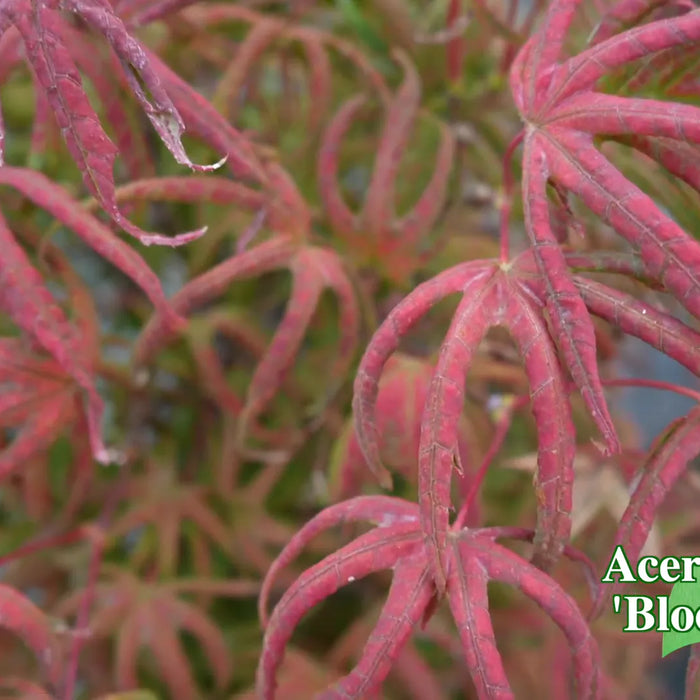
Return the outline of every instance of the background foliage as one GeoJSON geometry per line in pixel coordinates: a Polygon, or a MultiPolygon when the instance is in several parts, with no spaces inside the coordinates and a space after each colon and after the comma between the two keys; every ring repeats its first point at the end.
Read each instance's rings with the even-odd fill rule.
{"type": "MultiPolygon", "coordinates": [[[[506,0],[338,0],[327,2],[140,0],[0,0],[0,246],[0,572],[0,686],[4,698],[254,698],[674,698],[655,632],[625,636],[600,577],[617,543],[630,555],[697,554],[699,479],[689,464],[700,452],[697,376],[700,372],[700,208],[699,8],[688,0],[506,0]],[[664,427],[656,436],[641,431],[620,400],[641,388],[687,399],[678,417],[659,411],[664,427]],[[643,343],[694,380],[684,387],[653,374],[639,349],[643,343]]],[[[687,668],[685,697],[698,698],[700,650],[693,646],[687,668]]],[[[678,651],[664,663],[681,679],[686,657],[678,651]]],[[[668,593],[661,583],[644,594],[668,593]]]]}

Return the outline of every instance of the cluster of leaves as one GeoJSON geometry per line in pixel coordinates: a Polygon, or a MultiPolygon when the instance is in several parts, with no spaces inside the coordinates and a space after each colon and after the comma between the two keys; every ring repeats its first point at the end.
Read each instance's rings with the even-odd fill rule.
{"type": "MultiPolygon", "coordinates": [[[[629,380],[616,376],[626,335],[700,376],[700,245],[693,234],[700,220],[700,8],[688,0],[557,0],[520,7],[517,0],[432,3],[346,0],[330,5],[178,0],[0,0],[0,378],[0,625],[0,687],[5,698],[355,698],[668,697],[658,678],[660,638],[650,633],[624,643],[609,601],[621,586],[599,584],[601,570],[618,544],[634,563],[642,554],[696,554],[698,481],[690,464],[700,453],[700,406],[692,407],[657,436],[642,436],[614,402],[616,387],[646,386],[700,400],[700,392],[649,376],[629,380]]],[[[686,697],[700,685],[700,645],[687,662],[686,697]]]]}

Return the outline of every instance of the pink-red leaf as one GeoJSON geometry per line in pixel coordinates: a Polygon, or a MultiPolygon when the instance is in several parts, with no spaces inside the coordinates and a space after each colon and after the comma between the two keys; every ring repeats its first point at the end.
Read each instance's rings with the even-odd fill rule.
{"type": "MultiPolygon", "coordinates": [[[[0,214],[0,238],[3,254],[0,264],[0,306],[27,335],[55,358],[58,364],[86,393],[86,410],[89,427],[89,435],[95,460],[108,463],[112,457],[101,439],[101,421],[104,408],[90,372],[80,360],[82,355],[78,350],[80,339],[44,284],[40,276],[12,235],[4,219],[0,214]]],[[[0,173],[7,169],[2,167],[0,173]]]]}
{"type": "Polygon", "coordinates": [[[574,477],[575,429],[567,396],[566,382],[552,341],[544,321],[522,291],[513,289],[513,294],[508,303],[508,327],[516,341],[523,359],[530,384],[531,405],[536,424],[538,440],[538,468],[536,476],[536,492],[538,503],[538,516],[533,563],[544,570],[551,568],[558,558],[570,536],[571,526],[572,492],[574,477]]]}
{"type": "Polygon", "coordinates": [[[619,451],[619,441],[608,409],[599,375],[596,352],[595,333],[592,321],[579,294],[570,277],[563,252],[550,227],[548,204],[546,194],[546,183],[549,173],[549,165],[536,138],[525,147],[523,184],[526,225],[530,237],[541,278],[546,306],[556,339],[562,349],[568,368],[611,452],[619,451]]]}
{"type": "Polygon", "coordinates": [[[284,649],[295,627],[306,612],[322,600],[346,585],[381,570],[394,568],[398,561],[420,547],[420,534],[416,529],[415,523],[396,524],[388,532],[381,528],[374,529],[333,553],[302,574],[277,604],[268,624],[257,674],[257,690],[261,700],[273,700],[275,695],[275,679],[276,671],[282,660],[284,649]]]}
{"type": "Polygon", "coordinates": [[[464,295],[454,315],[452,323],[442,346],[433,377],[422,420],[419,459],[419,499],[422,529],[428,542],[432,569],[438,593],[444,593],[447,574],[447,534],[451,504],[451,476],[458,450],[458,429],[459,419],[464,409],[464,387],[467,370],[489,326],[498,322],[498,309],[495,313],[493,274],[474,277],[463,285],[464,295]]]}
{"type": "MultiPolygon", "coordinates": [[[[421,285],[394,307],[372,338],[364,354],[357,372],[354,384],[353,413],[356,433],[366,461],[369,467],[385,488],[391,488],[391,476],[382,464],[374,414],[381,372],[388,359],[398,347],[401,340],[430,308],[448,295],[463,291],[465,279],[469,279],[471,273],[477,273],[483,266],[482,262],[459,265],[439,274],[421,285]]],[[[480,277],[487,273],[482,272],[480,277]]]]}
{"type": "Polygon", "coordinates": [[[182,320],[175,313],[166,298],[158,278],[136,251],[90,214],[67,194],[62,188],[40,173],[25,169],[5,166],[0,169],[0,184],[8,185],[16,189],[38,206],[44,209],[74,232],[98,254],[119,269],[144,291],[161,315],[165,325],[172,330],[182,327],[182,320]]]}
{"type": "Polygon", "coordinates": [[[48,617],[27,598],[8,586],[0,583],[0,618],[2,622],[2,626],[22,638],[29,646],[40,661],[43,669],[52,683],[57,684],[60,678],[61,666],[57,643],[48,617]]]}
{"type": "Polygon", "coordinates": [[[258,601],[259,616],[264,627],[268,625],[267,602],[278,573],[295,559],[314,537],[326,530],[345,523],[364,522],[374,523],[380,527],[391,525],[398,522],[417,522],[417,513],[414,505],[401,499],[387,496],[358,496],[358,497],[330,506],[319,513],[302,527],[275,560],[268,571],[263,582],[258,601]]]}
{"type": "Polygon", "coordinates": [[[414,630],[420,622],[434,595],[434,591],[429,571],[425,568],[422,554],[402,558],[395,566],[390,590],[385,604],[364,648],[360,659],[351,672],[332,687],[318,696],[320,700],[362,700],[370,692],[378,690],[405,646],[414,630]]]}
{"type": "MultiPolygon", "coordinates": [[[[82,174],[85,185],[109,215],[119,226],[145,244],[179,245],[198,238],[206,229],[186,233],[172,238],[158,234],[147,233],[126,219],[119,209],[114,198],[115,188],[113,170],[117,150],[103,129],[87,97],[73,59],[62,39],[60,13],[44,5],[30,7],[24,2],[17,2],[7,10],[22,36],[28,57],[38,81],[47,98],[70,153],[82,174]]],[[[154,92],[155,105],[151,105],[135,78],[131,76],[131,85],[162,138],[178,161],[200,169],[188,161],[180,142],[182,127],[180,117],[162,88],[139,44],[127,34],[123,25],[108,5],[97,2],[65,0],[66,6],[103,33],[123,60],[130,60],[149,89],[154,92]]]]}

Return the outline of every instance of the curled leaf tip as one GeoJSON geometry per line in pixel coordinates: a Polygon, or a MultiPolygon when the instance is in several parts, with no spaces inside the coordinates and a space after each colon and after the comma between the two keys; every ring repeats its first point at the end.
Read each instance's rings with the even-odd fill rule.
{"type": "Polygon", "coordinates": [[[184,245],[200,238],[207,232],[208,227],[204,226],[198,229],[173,236],[168,236],[156,233],[148,233],[142,230],[133,224],[120,214],[117,222],[125,231],[136,238],[143,245],[147,247],[154,245],[173,247],[177,247],[184,245]]]}
{"type": "Polygon", "coordinates": [[[108,465],[111,461],[109,451],[105,448],[100,450],[99,450],[94,454],[95,460],[99,463],[103,465],[108,465]]]}
{"type": "Polygon", "coordinates": [[[112,464],[123,465],[126,461],[126,455],[123,450],[116,448],[110,448],[104,447],[94,455],[97,462],[102,465],[105,466],[112,464]]]}
{"type": "Polygon", "coordinates": [[[597,440],[592,437],[590,441],[595,450],[599,453],[601,457],[605,458],[609,458],[614,454],[620,452],[619,444],[615,451],[611,451],[610,444],[604,444],[597,440]]]}
{"type": "Polygon", "coordinates": [[[380,465],[376,465],[372,470],[379,483],[382,488],[389,491],[393,490],[393,479],[389,471],[384,467],[380,465]]]}
{"type": "Polygon", "coordinates": [[[228,160],[228,153],[223,158],[212,164],[196,164],[191,161],[187,158],[185,162],[181,162],[181,164],[185,165],[191,169],[196,172],[210,172],[215,171],[221,168],[228,160]]]}

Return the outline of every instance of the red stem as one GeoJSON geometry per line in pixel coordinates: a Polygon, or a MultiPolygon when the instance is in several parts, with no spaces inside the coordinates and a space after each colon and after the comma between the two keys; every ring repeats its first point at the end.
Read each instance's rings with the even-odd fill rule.
{"type": "Polygon", "coordinates": [[[524,396],[514,399],[504,412],[497,424],[495,434],[471,485],[468,493],[454,523],[455,531],[463,527],[470,508],[480,488],[488,469],[496,455],[500,450],[511,426],[514,412],[520,409],[529,401],[529,397],[524,396]]]}
{"type": "Polygon", "coordinates": [[[87,535],[85,528],[82,526],[71,531],[38,539],[25,544],[4,556],[0,557],[0,567],[25,556],[56,546],[68,545],[83,540],[87,535]]]}
{"type": "Polygon", "coordinates": [[[700,392],[689,388],[667,382],[656,380],[637,378],[621,378],[604,380],[601,382],[606,386],[633,387],[642,387],[675,392],[680,395],[688,397],[699,403],[700,403],[700,392]]]}

